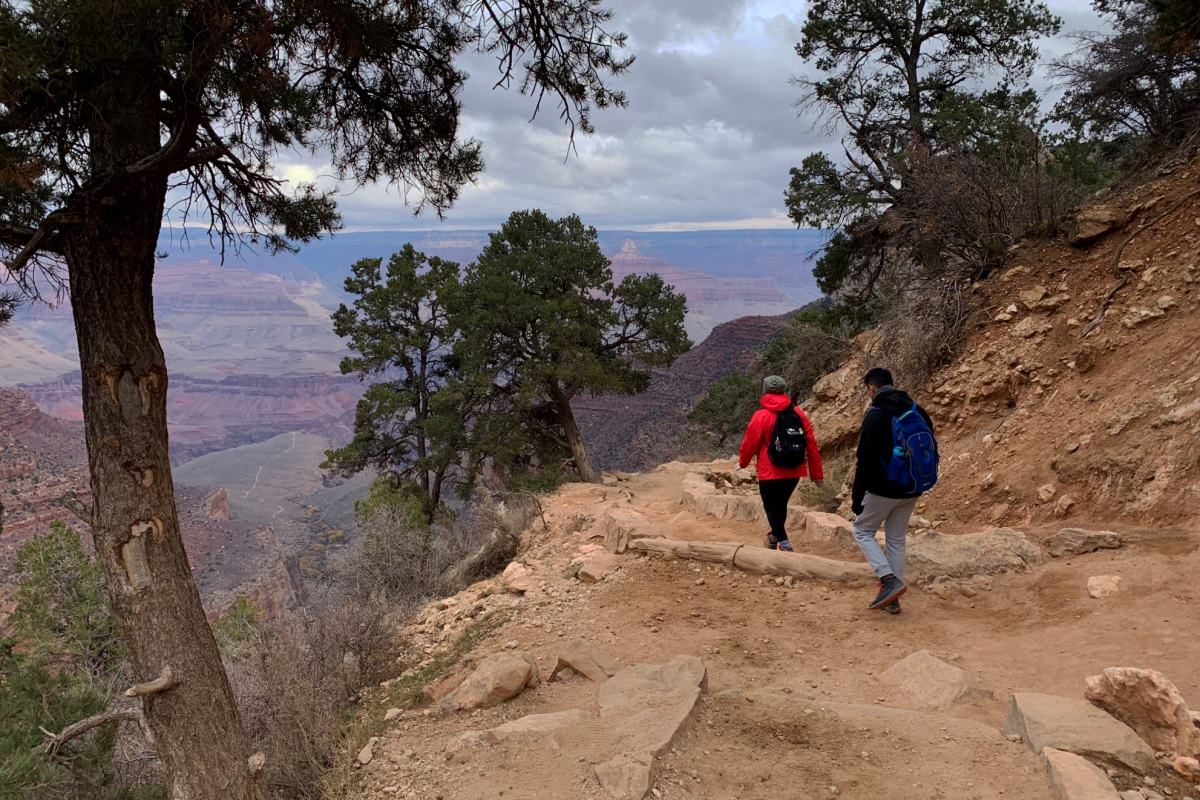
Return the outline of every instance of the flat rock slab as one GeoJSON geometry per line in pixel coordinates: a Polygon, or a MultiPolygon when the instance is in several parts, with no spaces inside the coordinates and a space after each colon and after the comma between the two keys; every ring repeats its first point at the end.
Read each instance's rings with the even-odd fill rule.
{"type": "Polygon", "coordinates": [[[539,682],[539,675],[535,660],[527,653],[516,651],[490,655],[452,692],[441,703],[446,710],[463,711],[491,707],[518,695],[528,686],[536,686],[539,682]]]}
{"type": "Polygon", "coordinates": [[[1121,580],[1121,576],[1111,575],[1101,575],[1089,577],[1087,584],[1087,589],[1089,596],[1095,599],[1101,599],[1115,594],[1119,591],[1121,580]]]}
{"type": "Polygon", "coordinates": [[[942,576],[964,578],[1007,571],[1024,572],[1041,561],[1041,551],[1020,530],[1001,528],[973,534],[949,535],[931,531],[909,537],[907,555],[907,577],[916,580],[928,580],[942,576]]]}
{"type": "Polygon", "coordinates": [[[992,697],[991,692],[981,686],[976,676],[937,658],[925,649],[912,654],[880,674],[880,680],[896,687],[902,705],[925,709],[937,709],[960,703],[967,703],[992,697]]]}
{"type": "Polygon", "coordinates": [[[677,656],[665,664],[633,666],[620,671],[601,686],[598,696],[601,719],[611,725],[620,747],[618,755],[597,766],[595,774],[603,789],[616,800],[642,800],[653,782],[654,759],[672,745],[691,719],[700,696],[707,684],[706,670],[701,660],[693,656],[677,656]]]}
{"type": "Polygon", "coordinates": [[[609,575],[616,571],[621,562],[619,557],[611,552],[591,552],[582,559],[577,575],[580,580],[586,583],[597,583],[603,580],[609,575]]]}
{"type": "Polygon", "coordinates": [[[1020,735],[1034,752],[1039,753],[1048,747],[1073,753],[1103,762],[1126,767],[1143,775],[1156,769],[1154,753],[1128,726],[1084,700],[1036,693],[1015,693],[1010,702],[1005,733],[1020,735]]]}
{"type": "Polygon", "coordinates": [[[538,743],[547,744],[555,750],[559,749],[557,734],[563,731],[580,727],[587,723],[589,716],[587,712],[579,709],[558,712],[528,715],[486,731],[470,730],[459,735],[448,744],[445,751],[449,759],[456,763],[463,763],[469,759],[471,751],[479,748],[508,743],[538,743]]]}
{"type": "Polygon", "coordinates": [[[593,681],[602,682],[616,673],[620,668],[619,663],[605,652],[591,643],[583,639],[574,639],[558,656],[556,665],[547,681],[553,681],[566,668],[583,675],[593,681]]]}
{"type": "Polygon", "coordinates": [[[1121,800],[1115,787],[1103,771],[1081,756],[1048,747],[1041,751],[1049,779],[1056,797],[1060,800],[1121,800]]]}
{"type": "Polygon", "coordinates": [[[1047,552],[1054,557],[1083,554],[1103,549],[1116,549],[1122,547],[1122,536],[1118,533],[1107,531],[1097,531],[1075,528],[1065,528],[1047,539],[1044,544],[1047,552]]]}

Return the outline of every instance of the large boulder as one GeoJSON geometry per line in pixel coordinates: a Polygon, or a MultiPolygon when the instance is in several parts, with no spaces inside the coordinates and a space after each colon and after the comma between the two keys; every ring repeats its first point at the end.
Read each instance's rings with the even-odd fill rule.
{"type": "Polygon", "coordinates": [[[613,675],[620,669],[620,665],[604,651],[584,639],[575,639],[559,654],[556,665],[547,682],[553,681],[563,670],[568,669],[583,675],[593,681],[602,682],[613,675]]]}
{"type": "Polygon", "coordinates": [[[999,528],[979,533],[950,535],[932,531],[916,534],[909,538],[907,553],[907,570],[909,578],[922,581],[944,576],[962,578],[1008,571],[1025,571],[1041,561],[1041,551],[1020,530],[999,528]]]}
{"type": "Polygon", "coordinates": [[[539,675],[535,660],[527,652],[515,651],[490,655],[451,693],[442,702],[442,706],[448,710],[462,711],[492,707],[521,693],[527,687],[539,684],[539,675]]]}
{"type": "Polygon", "coordinates": [[[611,725],[619,746],[619,754],[595,767],[595,774],[603,789],[616,800],[642,800],[653,782],[654,759],[674,743],[692,717],[701,694],[707,685],[706,669],[698,657],[680,655],[661,665],[641,665],[621,670],[601,686],[598,695],[601,719],[611,725]]]}
{"type": "Polygon", "coordinates": [[[1154,670],[1126,667],[1112,667],[1103,670],[1101,674],[1086,678],[1084,697],[1129,726],[1156,751],[1192,757],[1200,756],[1200,731],[1194,723],[1192,714],[1177,687],[1161,673],[1154,670]]]}
{"type": "Polygon", "coordinates": [[[1086,246],[1124,225],[1128,219],[1128,214],[1123,208],[1107,205],[1095,205],[1081,211],[1076,217],[1074,230],[1069,239],[1070,244],[1077,246],[1086,246]]]}
{"type": "Polygon", "coordinates": [[[1075,754],[1048,747],[1041,751],[1051,785],[1058,800],[1121,800],[1115,787],[1103,771],[1085,759],[1075,754]]]}
{"type": "Polygon", "coordinates": [[[1149,773],[1156,768],[1155,753],[1128,726],[1084,700],[1036,693],[1017,693],[1012,696],[1004,733],[1020,736],[1036,754],[1048,747],[1073,753],[1106,763],[1123,766],[1141,774],[1149,773]]]}
{"type": "Polygon", "coordinates": [[[1108,531],[1098,531],[1075,528],[1064,528],[1046,540],[1044,544],[1047,552],[1054,557],[1088,553],[1103,549],[1115,549],[1122,547],[1122,538],[1119,533],[1108,531]]]}
{"type": "Polygon", "coordinates": [[[900,694],[901,705],[924,709],[940,709],[954,704],[971,702],[991,697],[991,692],[979,685],[976,677],[957,667],[938,659],[925,649],[912,654],[880,674],[880,680],[896,687],[900,694]]]}

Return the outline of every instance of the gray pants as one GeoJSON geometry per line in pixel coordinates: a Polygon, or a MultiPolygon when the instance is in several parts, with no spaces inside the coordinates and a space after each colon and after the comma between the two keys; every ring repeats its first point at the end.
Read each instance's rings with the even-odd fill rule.
{"type": "Polygon", "coordinates": [[[890,573],[903,580],[905,560],[907,528],[917,502],[916,498],[894,499],[877,496],[867,492],[863,501],[863,512],[856,517],[853,528],[855,540],[878,578],[890,573]],[[876,540],[875,533],[882,526],[885,531],[886,555],[876,540]]]}

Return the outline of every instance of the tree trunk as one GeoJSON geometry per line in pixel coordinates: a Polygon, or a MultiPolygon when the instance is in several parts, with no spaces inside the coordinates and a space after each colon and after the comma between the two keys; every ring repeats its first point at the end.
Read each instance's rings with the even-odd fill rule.
{"type": "Polygon", "coordinates": [[[563,428],[577,470],[582,481],[592,483],[599,483],[599,476],[592,466],[582,437],[574,417],[569,400],[556,386],[553,390],[555,403],[560,423],[563,428]]]}
{"type": "Polygon", "coordinates": [[[102,564],[114,616],[120,623],[136,682],[148,682],[170,672],[169,688],[147,687],[142,700],[154,746],[165,768],[172,800],[255,800],[263,795],[247,764],[249,752],[235,702],[184,551],[175,505],[168,451],[166,410],[167,372],[154,321],[152,287],[156,248],[166,190],[165,180],[149,181],[118,197],[88,203],[82,224],[72,228],[65,244],[81,367],[84,419],[93,499],[92,526],[96,552],[102,564]]]}

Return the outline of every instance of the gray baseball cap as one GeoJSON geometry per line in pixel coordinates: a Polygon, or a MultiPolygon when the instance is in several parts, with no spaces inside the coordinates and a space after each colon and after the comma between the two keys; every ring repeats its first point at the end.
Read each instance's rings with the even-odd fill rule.
{"type": "Polygon", "coordinates": [[[762,393],[767,394],[785,394],[787,389],[787,383],[783,377],[776,375],[770,375],[763,380],[762,387],[762,393]]]}

